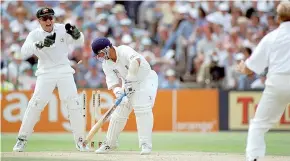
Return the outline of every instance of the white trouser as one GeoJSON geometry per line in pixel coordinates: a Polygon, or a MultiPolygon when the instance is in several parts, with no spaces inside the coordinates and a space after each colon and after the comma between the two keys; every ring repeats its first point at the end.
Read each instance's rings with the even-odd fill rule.
{"type": "Polygon", "coordinates": [[[152,71],[145,80],[140,83],[141,88],[136,91],[130,99],[129,103],[122,106],[118,106],[116,110],[113,113],[110,122],[106,138],[106,143],[111,146],[115,146],[120,133],[124,128],[128,118],[133,108],[135,114],[139,140],[139,146],[145,143],[152,147],[152,139],[153,117],[152,108],[153,108],[157,91],[158,85],[158,77],[156,72],[152,71]]]}
{"type": "Polygon", "coordinates": [[[261,99],[258,105],[254,118],[251,120],[248,133],[246,152],[248,158],[253,159],[262,157],[265,155],[266,147],[264,138],[264,134],[275,124],[280,120],[283,113],[285,109],[290,102],[290,75],[273,75],[268,77],[266,83],[266,87],[264,91],[261,99]]]}
{"type": "Polygon", "coordinates": [[[76,142],[81,138],[83,139],[85,134],[84,129],[84,119],[81,112],[81,108],[77,91],[76,85],[74,81],[73,74],[68,73],[68,74],[41,75],[40,74],[37,78],[35,90],[32,97],[29,102],[23,118],[21,127],[19,133],[19,137],[24,137],[28,138],[32,134],[35,124],[39,121],[41,113],[49,101],[53,94],[53,90],[57,87],[61,101],[63,101],[68,109],[69,118],[76,142]]]}

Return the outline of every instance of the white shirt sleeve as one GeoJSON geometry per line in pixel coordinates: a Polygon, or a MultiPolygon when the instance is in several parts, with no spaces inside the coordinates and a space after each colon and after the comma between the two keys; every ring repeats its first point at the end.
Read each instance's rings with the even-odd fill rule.
{"type": "Polygon", "coordinates": [[[269,63],[269,48],[268,48],[270,44],[269,44],[267,40],[268,40],[269,36],[265,36],[260,42],[257,46],[254,51],[251,55],[246,61],[245,63],[248,68],[254,72],[258,74],[259,74],[263,73],[266,67],[268,67],[269,63]]]}
{"type": "MultiPolygon", "coordinates": [[[[151,66],[150,65],[142,55],[137,52],[132,48],[128,46],[124,45],[118,47],[119,51],[118,58],[122,59],[122,62],[126,63],[124,64],[129,66],[127,67],[130,68],[131,68],[131,62],[137,59],[141,59],[140,60],[139,68],[137,69],[132,69],[133,70],[138,70],[136,74],[137,77],[139,81],[141,81],[145,79],[149,74],[151,70],[151,66]]],[[[124,77],[125,78],[126,78],[128,73],[126,73],[124,77]]]]}
{"type": "MultiPolygon", "coordinates": [[[[119,79],[116,74],[113,70],[114,69],[109,68],[106,64],[103,64],[103,70],[106,77],[106,82],[108,90],[111,90],[114,85],[120,84],[119,79]]],[[[104,63],[106,63],[105,61],[104,63]]]]}
{"type": "Polygon", "coordinates": [[[21,48],[21,53],[24,58],[27,58],[31,56],[37,52],[37,51],[34,40],[34,32],[30,32],[27,37],[22,47],[21,48]]]}
{"type": "Polygon", "coordinates": [[[122,48],[121,52],[119,56],[122,58],[124,58],[128,60],[130,62],[139,58],[140,58],[140,54],[137,52],[132,48],[128,46],[124,45],[122,45],[121,48],[122,48]]]}

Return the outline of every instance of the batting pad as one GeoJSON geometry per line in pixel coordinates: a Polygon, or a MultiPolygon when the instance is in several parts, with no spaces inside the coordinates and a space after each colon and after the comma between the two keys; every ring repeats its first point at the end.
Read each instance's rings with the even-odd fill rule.
{"type": "Polygon", "coordinates": [[[114,112],[113,113],[111,117],[110,121],[106,138],[106,143],[110,146],[116,146],[117,141],[120,133],[124,128],[126,124],[130,113],[131,113],[132,109],[133,108],[129,105],[121,104],[123,106],[118,106],[114,112]]]}
{"type": "Polygon", "coordinates": [[[152,133],[154,118],[153,119],[152,107],[148,107],[150,108],[142,108],[140,109],[145,109],[147,110],[140,111],[136,110],[137,108],[134,109],[134,110],[136,117],[137,128],[138,132],[139,142],[139,147],[141,147],[141,145],[145,143],[146,144],[152,148],[152,133]]]}

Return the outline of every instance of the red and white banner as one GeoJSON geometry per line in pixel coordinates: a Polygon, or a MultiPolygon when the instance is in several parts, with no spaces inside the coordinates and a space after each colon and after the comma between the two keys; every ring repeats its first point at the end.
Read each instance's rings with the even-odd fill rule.
{"type": "MultiPolygon", "coordinates": [[[[244,130],[248,129],[249,121],[253,117],[258,104],[260,99],[262,95],[262,92],[239,92],[233,91],[229,93],[229,129],[234,130],[244,130]]],[[[277,123],[273,129],[280,130],[290,130],[290,104],[289,104],[284,113],[279,123],[277,123]]]]}

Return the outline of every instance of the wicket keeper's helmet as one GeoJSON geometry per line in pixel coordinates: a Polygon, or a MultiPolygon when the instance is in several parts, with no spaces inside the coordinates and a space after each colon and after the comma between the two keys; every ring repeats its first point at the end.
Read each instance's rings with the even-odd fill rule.
{"type": "Polygon", "coordinates": [[[54,16],[55,13],[53,9],[48,7],[45,7],[41,8],[37,11],[36,16],[38,19],[45,16],[54,16]]]}
{"type": "Polygon", "coordinates": [[[111,47],[112,45],[109,39],[108,39],[104,37],[100,37],[102,38],[97,38],[92,42],[91,47],[93,51],[95,54],[96,55],[98,55],[100,52],[101,51],[104,49],[111,47]]]}

